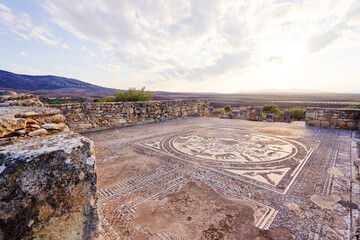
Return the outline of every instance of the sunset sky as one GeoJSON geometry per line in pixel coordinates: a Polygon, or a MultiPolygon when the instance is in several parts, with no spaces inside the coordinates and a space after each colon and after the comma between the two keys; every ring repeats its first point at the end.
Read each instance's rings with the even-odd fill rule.
{"type": "Polygon", "coordinates": [[[39,75],[48,74],[74,78],[103,86],[123,89],[146,86],[150,90],[203,92],[237,92],[270,89],[303,89],[336,92],[360,92],[360,0],[278,0],[274,1],[180,0],[33,0],[0,0],[0,69],[18,73],[39,75]]]}

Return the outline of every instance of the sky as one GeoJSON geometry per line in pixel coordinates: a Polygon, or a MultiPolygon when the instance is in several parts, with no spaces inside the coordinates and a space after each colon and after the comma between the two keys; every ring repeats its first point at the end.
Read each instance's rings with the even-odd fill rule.
{"type": "Polygon", "coordinates": [[[251,1],[229,0],[59,0],[0,0],[0,69],[22,74],[45,75],[54,75],[74,78],[102,86],[123,89],[146,86],[149,91],[214,92],[232,93],[270,89],[303,89],[333,92],[360,92],[360,0],[257,0],[251,1]]]}

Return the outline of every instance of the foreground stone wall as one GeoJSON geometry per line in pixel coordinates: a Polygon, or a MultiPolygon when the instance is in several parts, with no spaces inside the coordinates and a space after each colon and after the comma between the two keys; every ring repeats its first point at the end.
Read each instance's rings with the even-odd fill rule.
{"type": "Polygon", "coordinates": [[[234,110],[230,112],[229,113],[228,115],[230,119],[238,119],[245,120],[258,121],[262,121],[262,108],[260,107],[249,107],[238,110],[234,110]]]}
{"type": "Polygon", "coordinates": [[[60,132],[69,130],[64,122],[65,118],[58,109],[55,109],[43,107],[21,107],[17,106],[7,107],[0,107],[0,145],[7,144],[11,142],[15,141],[21,138],[27,138],[35,136],[45,136],[54,134],[60,132]]]}
{"type": "Polygon", "coordinates": [[[43,106],[42,102],[38,100],[40,99],[36,96],[31,94],[17,94],[16,92],[10,91],[0,91],[0,107],[3,106],[36,106],[40,107],[43,106]]]}
{"type": "Polygon", "coordinates": [[[355,130],[359,129],[360,109],[347,109],[343,108],[339,109],[327,108],[322,108],[308,107],[306,113],[305,122],[307,126],[313,126],[329,128],[339,128],[344,129],[355,130]]]}
{"type": "Polygon", "coordinates": [[[30,139],[21,139],[15,142],[0,147],[0,239],[94,239],[98,232],[99,217],[97,207],[95,161],[92,143],[91,141],[71,132],[63,132],[45,137],[34,137],[30,139]]]}
{"type": "Polygon", "coordinates": [[[210,104],[209,100],[182,100],[162,101],[140,102],[129,102],[125,103],[119,102],[115,102],[75,103],[69,104],[47,105],[50,107],[58,108],[65,115],[67,124],[71,130],[83,130],[124,126],[154,122],[188,116],[210,116],[210,104]]]}

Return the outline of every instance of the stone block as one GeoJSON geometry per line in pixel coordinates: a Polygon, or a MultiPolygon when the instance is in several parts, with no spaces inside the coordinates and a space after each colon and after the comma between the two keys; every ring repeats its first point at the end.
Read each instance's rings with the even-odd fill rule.
{"type": "Polygon", "coordinates": [[[330,122],[328,121],[321,121],[321,127],[329,127],[330,126],[330,122]]]}
{"type": "Polygon", "coordinates": [[[26,120],[22,118],[12,118],[0,117],[0,137],[3,137],[8,135],[20,129],[25,129],[26,125],[26,120]]]}
{"type": "Polygon", "coordinates": [[[95,239],[99,229],[99,218],[97,206],[96,187],[96,179],[94,153],[91,141],[71,132],[66,132],[42,138],[23,139],[5,146],[0,146],[0,234],[6,239],[95,239]]]}
{"type": "Polygon", "coordinates": [[[32,137],[36,136],[40,136],[44,135],[48,133],[47,130],[46,130],[42,128],[37,130],[36,130],[28,133],[28,135],[32,137]]]}

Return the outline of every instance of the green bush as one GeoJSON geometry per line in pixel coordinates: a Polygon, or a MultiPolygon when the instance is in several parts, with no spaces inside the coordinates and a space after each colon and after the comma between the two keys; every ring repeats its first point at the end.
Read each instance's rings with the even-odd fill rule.
{"type": "Polygon", "coordinates": [[[115,98],[107,97],[103,99],[96,98],[92,101],[97,102],[120,102],[139,101],[151,101],[153,96],[153,92],[147,91],[145,91],[145,87],[144,87],[139,90],[136,90],[136,88],[130,88],[126,91],[113,92],[115,93],[114,94],[115,98]]]}
{"type": "Polygon", "coordinates": [[[279,117],[283,117],[284,115],[284,110],[278,110],[275,115],[279,117]]]}
{"type": "Polygon", "coordinates": [[[360,105],[352,105],[344,107],[345,108],[358,109],[360,109],[360,105]]]}
{"type": "Polygon", "coordinates": [[[72,98],[60,97],[56,97],[55,99],[44,97],[40,97],[40,101],[45,104],[56,104],[73,103],[80,103],[85,102],[85,99],[83,98],[72,98]]]}
{"type": "Polygon", "coordinates": [[[298,107],[290,109],[290,118],[298,121],[301,121],[305,120],[305,116],[306,108],[303,108],[298,107]]]}
{"type": "Polygon", "coordinates": [[[225,111],[227,112],[231,111],[231,106],[230,105],[226,105],[224,108],[225,111]]]}
{"type": "Polygon", "coordinates": [[[140,89],[142,90],[136,90],[136,88],[130,88],[126,91],[122,91],[116,92],[114,93],[115,97],[114,101],[119,102],[139,101],[151,101],[153,97],[153,92],[147,91],[145,91],[145,87],[144,87],[140,89]]]}
{"type": "Polygon", "coordinates": [[[276,114],[278,111],[278,106],[273,104],[269,105],[263,105],[263,108],[262,109],[264,113],[269,114],[276,114]]]}

